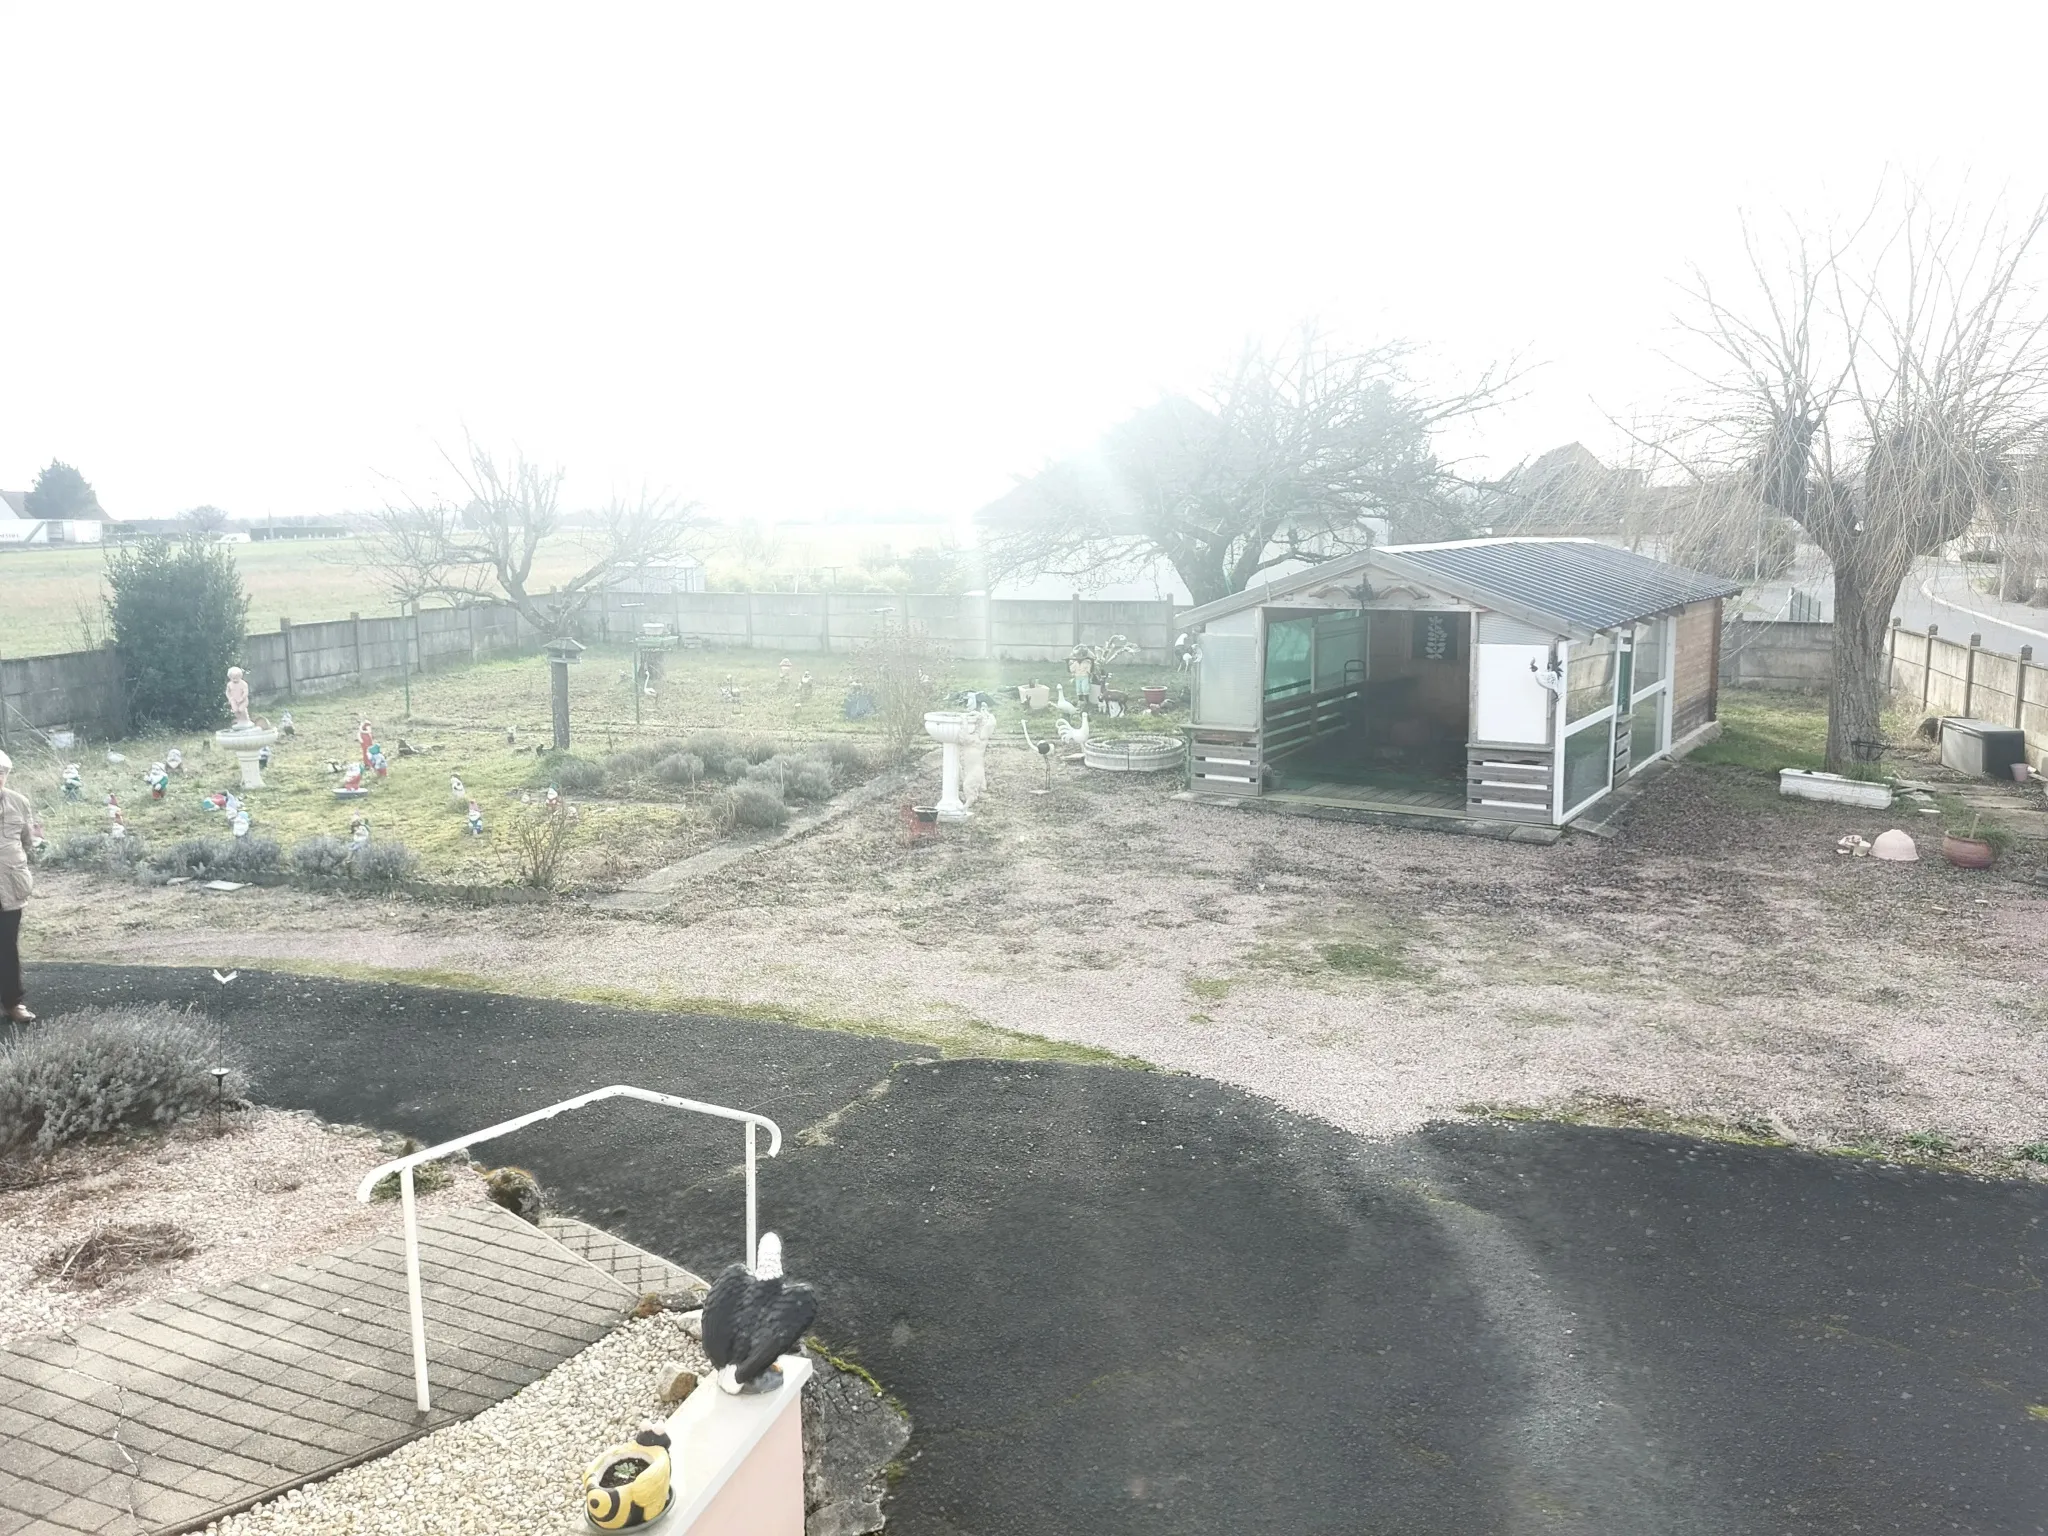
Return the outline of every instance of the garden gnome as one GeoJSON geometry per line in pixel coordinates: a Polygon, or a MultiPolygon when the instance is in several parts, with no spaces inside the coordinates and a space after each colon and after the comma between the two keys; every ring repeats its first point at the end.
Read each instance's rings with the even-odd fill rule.
{"type": "Polygon", "coordinates": [[[560,798],[557,788],[549,785],[545,795],[545,808],[550,814],[558,811],[560,807],[560,798]]]}
{"type": "Polygon", "coordinates": [[[357,846],[367,845],[370,840],[370,825],[366,816],[357,813],[351,820],[351,843],[357,846]]]}
{"type": "Polygon", "coordinates": [[[368,750],[369,765],[378,779],[386,779],[388,768],[381,745],[372,742],[368,750]]]}
{"type": "Polygon", "coordinates": [[[166,765],[162,761],[152,765],[146,780],[152,799],[158,801],[163,799],[167,790],[168,776],[166,765]]]}
{"type": "Polygon", "coordinates": [[[64,797],[69,800],[78,800],[82,798],[82,773],[80,765],[75,762],[65,765],[62,776],[62,784],[64,797]]]}
{"type": "Polygon", "coordinates": [[[245,729],[251,726],[248,707],[249,691],[243,670],[239,667],[230,667],[225,692],[225,697],[233,719],[234,728],[245,729]]]}
{"type": "Polygon", "coordinates": [[[258,762],[259,768],[267,768],[271,760],[271,749],[266,745],[258,751],[258,762]]]}
{"type": "Polygon", "coordinates": [[[174,747],[168,751],[165,761],[165,766],[170,773],[177,774],[182,774],[183,764],[183,758],[181,750],[174,747]]]}
{"type": "Polygon", "coordinates": [[[807,702],[812,697],[814,682],[812,673],[807,668],[801,675],[799,686],[799,698],[801,702],[807,702]]]}
{"type": "Polygon", "coordinates": [[[106,799],[106,806],[112,825],[118,829],[123,825],[123,815],[114,793],[110,791],[106,799]]]}
{"type": "Polygon", "coordinates": [[[243,810],[243,803],[231,792],[225,792],[222,798],[221,810],[231,819],[243,810]]]}
{"type": "Polygon", "coordinates": [[[236,812],[231,823],[232,835],[237,838],[246,838],[250,829],[250,817],[245,809],[236,812]]]}
{"type": "Polygon", "coordinates": [[[358,735],[362,764],[364,768],[369,768],[371,748],[374,740],[374,734],[371,724],[366,719],[361,722],[358,735]]]}
{"type": "Polygon", "coordinates": [[[1078,646],[1071,652],[1068,664],[1070,676],[1074,683],[1076,702],[1085,705],[1091,694],[1094,659],[1092,650],[1085,646],[1078,646]]]}
{"type": "Polygon", "coordinates": [[[279,728],[284,735],[291,736],[295,735],[295,725],[292,714],[288,709],[282,713],[279,728]]]}
{"type": "MultiPolygon", "coordinates": [[[[468,800],[465,785],[458,775],[450,775],[450,784],[451,800],[459,806],[468,800]]],[[[476,802],[468,801],[472,806],[476,802]]]]}
{"type": "Polygon", "coordinates": [[[471,835],[480,837],[483,832],[483,814],[479,803],[472,798],[468,803],[467,818],[468,828],[471,835]]]}
{"type": "Polygon", "coordinates": [[[362,789],[363,766],[359,764],[349,764],[344,771],[340,787],[344,791],[353,792],[362,789]]]}
{"type": "Polygon", "coordinates": [[[786,689],[790,682],[792,670],[792,663],[790,659],[785,657],[779,662],[777,684],[778,689],[786,689]]]}

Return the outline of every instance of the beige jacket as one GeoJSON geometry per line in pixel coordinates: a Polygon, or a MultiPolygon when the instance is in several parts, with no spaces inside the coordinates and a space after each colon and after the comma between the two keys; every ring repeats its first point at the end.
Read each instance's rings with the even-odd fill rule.
{"type": "Polygon", "coordinates": [[[30,856],[34,839],[34,823],[30,801],[19,792],[11,789],[0,789],[0,910],[15,910],[24,907],[35,891],[30,867],[30,856]]]}

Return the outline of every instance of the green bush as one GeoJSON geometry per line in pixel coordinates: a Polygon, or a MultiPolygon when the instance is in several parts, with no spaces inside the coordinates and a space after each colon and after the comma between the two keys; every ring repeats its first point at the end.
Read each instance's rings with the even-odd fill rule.
{"type": "Polygon", "coordinates": [[[727,797],[727,814],[733,826],[760,829],[778,828],[786,824],[789,818],[789,810],[775,790],[759,783],[742,783],[730,791],[727,797]]]}
{"type": "Polygon", "coordinates": [[[222,837],[196,837],[181,839],[147,859],[148,873],[159,882],[173,878],[245,880],[253,876],[275,873],[281,869],[283,857],[280,845],[272,839],[251,836],[242,838],[222,837]]]}
{"type": "Polygon", "coordinates": [[[294,848],[291,856],[294,870],[302,876],[325,879],[338,879],[347,874],[351,845],[340,839],[323,835],[304,840],[294,848]]]}
{"type": "Polygon", "coordinates": [[[653,766],[653,777],[661,783],[686,787],[696,786],[705,775],[705,762],[694,753],[678,752],[662,759],[653,766]]]}
{"type": "Polygon", "coordinates": [[[685,744],[684,750],[700,759],[707,776],[734,782],[743,775],[749,764],[745,751],[737,739],[727,733],[713,731],[694,734],[685,744]]]}
{"type": "Polygon", "coordinates": [[[774,790],[782,800],[797,802],[819,802],[829,799],[834,792],[835,776],[831,763],[819,758],[779,754],[747,770],[744,782],[761,784],[774,790]]]}
{"type": "Polygon", "coordinates": [[[404,844],[394,841],[380,841],[356,845],[348,857],[348,873],[353,878],[365,881],[390,883],[407,879],[413,872],[417,863],[416,856],[404,844]]]}
{"type": "Polygon", "coordinates": [[[767,738],[756,737],[748,739],[740,749],[750,765],[765,762],[777,755],[778,748],[775,742],[767,738]]]}
{"type": "Polygon", "coordinates": [[[537,787],[553,786],[565,794],[593,795],[604,787],[606,770],[602,764],[571,755],[546,755],[537,766],[533,781],[537,787]]]}
{"type": "Polygon", "coordinates": [[[839,737],[828,737],[809,748],[814,753],[821,753],[832,765],[840,782],[849,783],[864,779],[874,772],[875,764],[872,754],[857,742],[839,737]]]}
{"type": "Polygon", "coordinates": [[[608,756],[602,763],[607,779],[626,779],[647,774],[663,760],[684,750],[683,742],[671,739],[651,742],[636,743],[608,756]]]}
{"type": "Polygon", "coordinates": [[[57,1018],[0,1046],[0,1155],[29,1147],[45,1157],[67,1142],[123,1129],[168,1125],[215,1102],[217,1090],[211,1068],[229,1067],[223,1093],[239,1099],[248,1084],[238,1058],[202,1019],[159,1006],[87,1010],[57,1018]]]}
{"type": "Polygon", "coordinates": [[[148,855],[148,846],[144,839],[133,835],[117,838],[105,833],[77,833],[66,836],[52,851],[48,862],[56,866],[103,873],[124,878],[132,877],[148,855]]]}
{"type": "Polygon", "coordinates": [[[248,605],[230,545],[211,541],[146,538],[131,545],[110,547],[106,556],[109,622],[126,685],[131,728],[152,724],[187,730],[215,727],[227,719],[223,692],[228,671],[243,645],[248,605]]]}

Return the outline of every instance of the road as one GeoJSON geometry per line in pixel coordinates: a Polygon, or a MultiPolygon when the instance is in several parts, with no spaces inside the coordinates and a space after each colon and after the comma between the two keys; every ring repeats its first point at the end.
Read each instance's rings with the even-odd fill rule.
{"type": "Polygon", "coordinates": [[[1998,600],[1971,588],[1968,577],[1977,567],[1934,559],[1922,559],[1908,578],[1895,611],[1910,628],[1923,629],[1932,621],[1943,635],[1966,641],[1971,634],[1982,634],[1985,648],[2016,656],[2022,646],[2032,646],[2036,657],[2048,661],[2048,610],[1998,600]]]}
{"type": "MultiPolygon", "coordinates": [[[[1197,1076],[1028,1062],[928,1061],[911,1045],[757,1022],[248,972],[224,989],[200,971],[40,965],[36,983],[48,1015],[93,1002],[160,1000],[206,1010],[253,1063],[262,1100],[439,1140],[613,1080],[763,1110],[791,1134],[760,1180],[764,1222],[785,1235],[791,1272],[820,1288],[820,1334],[866,1363],[911,1409],[914,1458],[892,1494],[890,1530],[912,1536],[1229,1532],[1711,1536],[2048,1532],[2048,1189],[1639,1132],[1473,1122],[1372,1143],[1197,1076]]],[[[742,1211],[731,1128],[619,1103],[521,1132],[495,1154],[534,1170],[563,1206],[705,1272],[735,1257],[742,1211]]]]}

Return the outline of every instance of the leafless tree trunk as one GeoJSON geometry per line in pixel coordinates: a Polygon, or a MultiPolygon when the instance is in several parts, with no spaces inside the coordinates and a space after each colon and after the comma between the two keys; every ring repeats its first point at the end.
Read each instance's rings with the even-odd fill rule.
{"type": "Polygon", "coordinates": [[[1762,255],[1753,236],[1747,242],[1752,292],[1736,300],[1698,279],[1690,328],[1719,358],[1713,402],[1699,424],[1704,451],[1720,472],[1752,487],[1764,505],[1798,522],[1832,562],[1835,586],[1834,661],[1826,755],[1830,769],[1848,770],[1858,759],[1855,743],[1881,739],[1883,633],[1913,560],[1962,535],[2007,484],[2019,457],[2048,426],[2048,324],[2024,278],[2048,205],[2014,223],[1936,211],[1909,188],[1893,217],[1872,216],[1818,250],[1796,237],[1782,260],[1762,255]]]}

